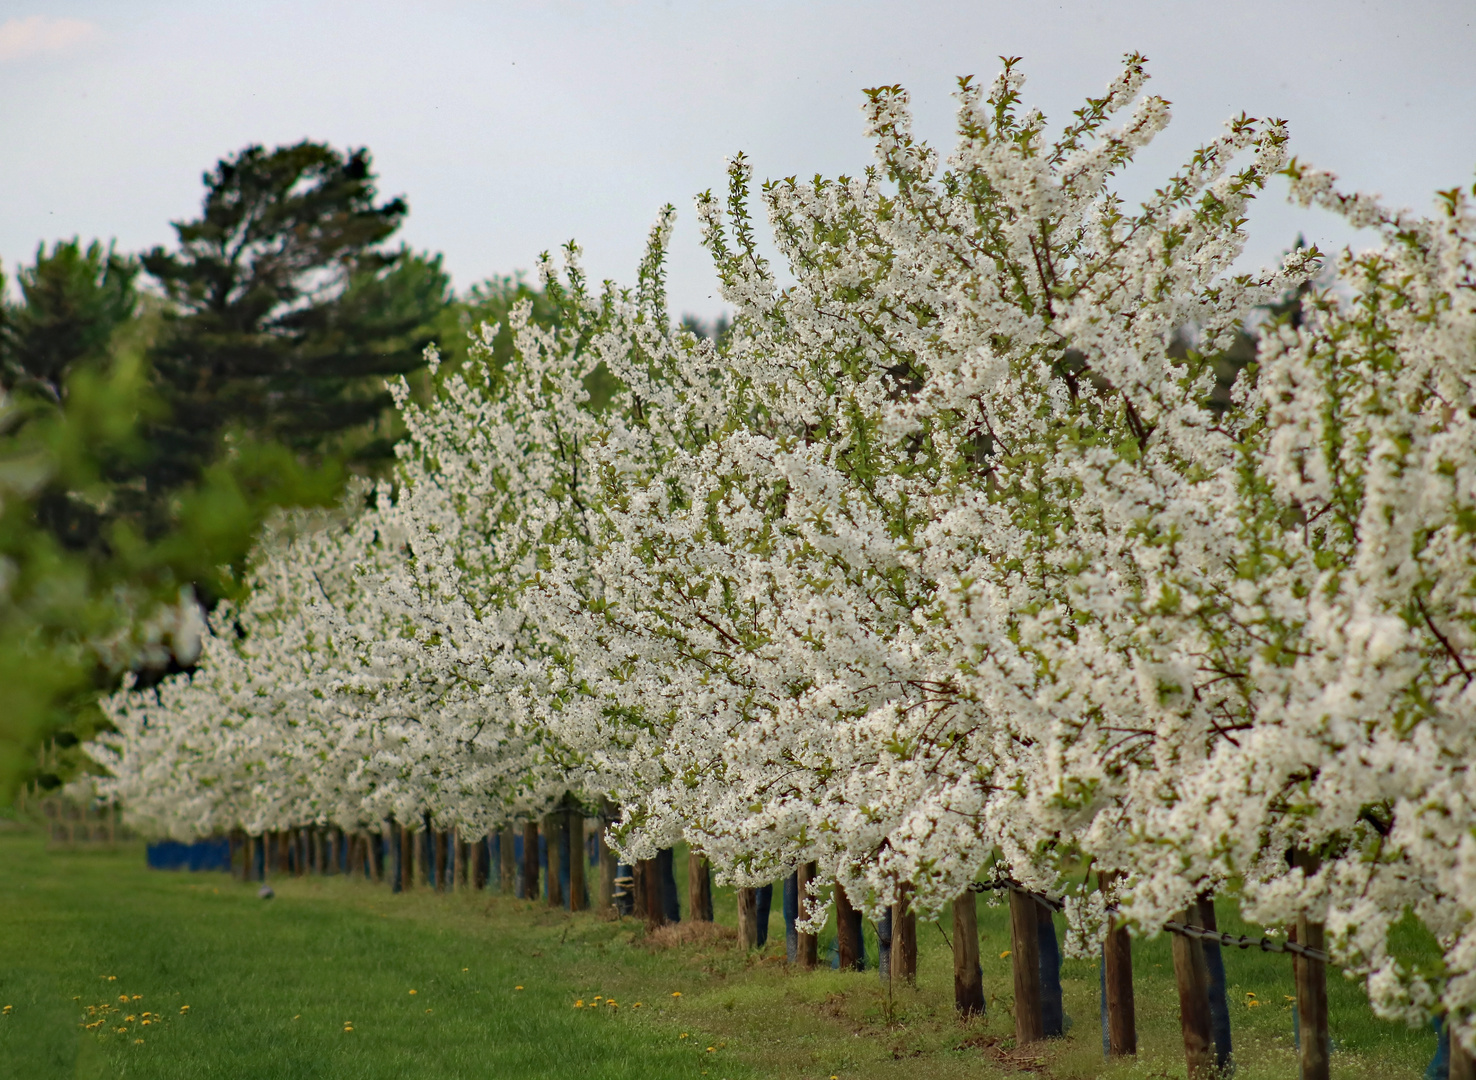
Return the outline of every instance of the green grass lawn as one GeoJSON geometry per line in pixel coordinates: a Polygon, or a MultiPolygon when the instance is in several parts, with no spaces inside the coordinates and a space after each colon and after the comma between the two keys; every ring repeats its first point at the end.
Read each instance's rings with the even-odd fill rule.
{"type": "MultiPolygon", "coordinates": [[[[482,894],[390,893],[386,887],[335,877],[277,881],[271,902],[224,875],[148,871],[138,846],[115,852],[49,852],[37,833],[0,831],[0,1007],[0,1080],[135,1077],[151,1080],[230,1078],[344,1080],[557,1077],[622,1078],[978,1078],[1017,1074],[1023,1065],[1059,1077],[1168,1077],[1184,1075],[1167,941],[1134,946],[1141,1054],[1135,1063],[1105,1068],[1101,1057],[1095,965],[1068,960],[1064,972],[1067,1011],[1076,1021],[1067,1038],[1014,1052],[1005,908],[979,906],[989,1017],[964,1024],[953,1013],[951,963],[942,933],[932,924],[920,925],[919,987],[887,994],[874,973],[794,972],[783,964],[783,929],[776,896],[769,948],[746,956],[725,936],[652,947],[639,927],[482,894]]],[[[1227,953],[1239,1080],[1296,1077],[1289,1005],[1290,965],[1282,955],[1227,953]]],[[[1357,987],[1336,979],[1331,987],[1336,1076],[1383,1080],[1419,1076],[1433,1049],[1433,1035],[1373,1020],[1357,987]]],[[[735,922],[732,894],[717,890],[718,924],[735,922]]]]}

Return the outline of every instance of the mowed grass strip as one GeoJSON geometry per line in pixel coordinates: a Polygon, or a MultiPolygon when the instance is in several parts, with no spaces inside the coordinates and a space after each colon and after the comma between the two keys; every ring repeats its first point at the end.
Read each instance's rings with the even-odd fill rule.
{"type": "MultiPolygon", "coordinates": [[[[264,901],[223,874],[158,873],[144,870],[141,850],[110,854],[48,854],[33,836],[0,835],[0,1004],[13,1007],[0,1021],[0,1077],[134,1076],[151,1078],[256,1077],[268,1078],[693,1077],[711,1066],[701,1036],[679,1039],[642,1016],[622,991],[673,966],[618,943],[619,929],[592,919],[575,920],[484,897],[393,896],[385,889],[336,878],[278,882],[276,899],[264,901]],[[595,960],[613,946],[608,967],[621,990],[602,989],[618,1006],[574,1009],[572,1002],[601,993],[595,960]],[[96,1029],[87,1007],[116,1003],[121,995],[129,1001],[96,1029]],[[161,1018],[144,1027],[145,1010],[161,1018]]],[[[655,1013],[660,994],[677,988],[653,982],[643,1007],[655,1013]]],[[[734,1078],[751,1074],[735,1062],[722,1073],[734,1078]]]]}
{"type": "MultiPolygon", "coordinates": [[[[485,894],[390,893],[386,887],[336,877],[278,880],[270,902],[223,874],[162,873],[145,870],[141,851],[48,853],[38,835],[0,832],[0,1007],[0,1077],[288,1078],[663,1077],[901,1078],[1004,1077],[1026,1068],[1056,1077],[1184,1075],[1168,943],[1164,938],[1134,946],[1141,1053],[1138,1062],[1107,1067],[1101,1057],[1096,964],[1067,960],[1063,970],[1069,1037],[1015,1050],[1005,908],[979,904],[988,1017],[962,1024],[952,1009],[951,959],[940,927],[921,924],[919,987],[886,989],[874,973],[796,972],[783,965],[783,927],[776,895],[768,949],[745,955],[728,934],[684,926],[655,947],[638,927],[485,894]]],[[[1283,955],[1226,952],[1239,1080],[1294,1076],[1290,965],[1283,955]]],[[[1419,1076],[1433,1049],[1433,1035],[1374,1020],[1358,988],[1334,976],[1330,985],[1337,1075],[1372,1080],[1419,1076]]],[[[732,894],[720,888],[715,897],[720,929],[736,922],[732,894]]],[[[875,962],[875,936],[868,928],[868,960],[875,962]]]]}

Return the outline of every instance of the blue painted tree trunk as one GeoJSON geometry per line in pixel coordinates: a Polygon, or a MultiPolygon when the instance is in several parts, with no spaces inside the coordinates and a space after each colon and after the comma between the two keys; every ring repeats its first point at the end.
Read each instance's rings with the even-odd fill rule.
{"type": "Polygon", "coordinates": [[[785,924],[786,959],[790,963],[796,963],[798,958],[798,932],[796,926],[798,915],[798,873],[794,872],[783,880],[782,911],[785,924]]]}
{"type": "Polygon", "coordinates": [[[1064,1017],[1060,971],[1061,965],[1061,955],[1053,917],[1043,905],[1037,904],[1038,915],[1037,920],[1042,1022],[1045,1038],[1061,1037],[1064,1033],[1064,1017]]]}
{"type": "Polygon", "coordinates": [[[881,920],[877,922],[878,954],[878,972],[880,979],[884,982],[891,978],[891,956],[893,933],[892,909],[889,905],[883,915],[881,920]]]}

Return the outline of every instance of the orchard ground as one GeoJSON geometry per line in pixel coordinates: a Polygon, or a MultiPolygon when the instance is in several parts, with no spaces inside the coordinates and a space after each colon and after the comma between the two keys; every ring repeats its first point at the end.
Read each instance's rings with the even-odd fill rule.
{"type": "MultiPolygon", "coordinates": [[[[951,955],[940,927],[919,924],[919,985],[886,989],[875,974],[875,932],[868,927],[868,972],[799,972],[784,965],[783,923],[775,903],[767,949],[747,955],[736,946],[734,898],[729,890],[716,890],[717,929],[686,924],[649,939],[640,926],[481,893],[392,895],[386,887],[338,877],[278,880],[270,902],[225,874],[149,872],[138,845],[111,851],[49,851],[39,833],[15,828],[0,832],[0,1073],[15,1078],[316,1078],[702,1078],[998,1077],[1027,1071],[1054,1077],[1173,1077],[1185,1075],[1168,941],[1135,942],[1135,986],[1141,1052],[1136,1062],[1107,1066],[1102,1059],[1095,964],[1068,960],[1063,969],[1066,1010],[1074,1022],[1066,1038],[1014,1049],[1006,908],[980,901],[979,922],[989,1016],[964,1024],[953,1013],[951,955]]],[[[1226,951],[1239,1080],[1294,1077],[1290,962],[1282,955],[1226,951]]],[[[1373,1019],[1357,985],[1330,978],[1334,1076],[1353,1078],[1419,1077],[1434,1048],[1434,1035],[1373,1019]]],[[[1230,910],[1223,910],[1221,927],[1241,932],[1230,910]]]]}

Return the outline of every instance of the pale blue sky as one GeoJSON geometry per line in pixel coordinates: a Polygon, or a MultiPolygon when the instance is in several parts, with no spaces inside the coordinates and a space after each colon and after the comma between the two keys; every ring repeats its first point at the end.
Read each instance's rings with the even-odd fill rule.
{"type": "MultiPolygon", "coordinates": [[[[172,240],[168,222],[196,212],[202,171],[246,143],[278,144],[306,137],[373,149],[383,193],[408,195],[412,212],[403,236],[414,246],[443,252],[459,288],[491,274],[531,268],[538,252],[576,237],[594,274],[630,280],[646,231],[662,203],[675,202],[680,215],[671,270],[672,308],[710,317],[721,308],[690,212],[693,193],[722,183],[724,157],[745,150],[761,176],[857,171],[871,160],[858,111],[863,86],[900,81],[912,91],[920,132],[938,145],[948,143],[955,75],[993,76],[1001,53],[1024,57],[1028,99],[1057,121],[1116,74],[1122,53],[1138,48],[1149,56],[1154,90],[1174,102],[1175,122],[1124,181],[1128,196],[1146,194],[1185,155],[1239,111],[1290,120],[1296,154],[1398,204],[1428,207],[1434,189],[1470,184],[1476,172],[1476,0],[1281,2],[914,3],[654,2],[587,0],[541,3],[214,2],[162,0],[25,3],[0,0],[0,255],[8,269],[31,256],[39,239],[112,236],[128,251],[172,240]]],[[[1327,216],[1287,208],[1282,188],[1253,217],[1251,262],[1267,262],[1301,230],[1323,245],[1350,240],[1327,216]]]]}

